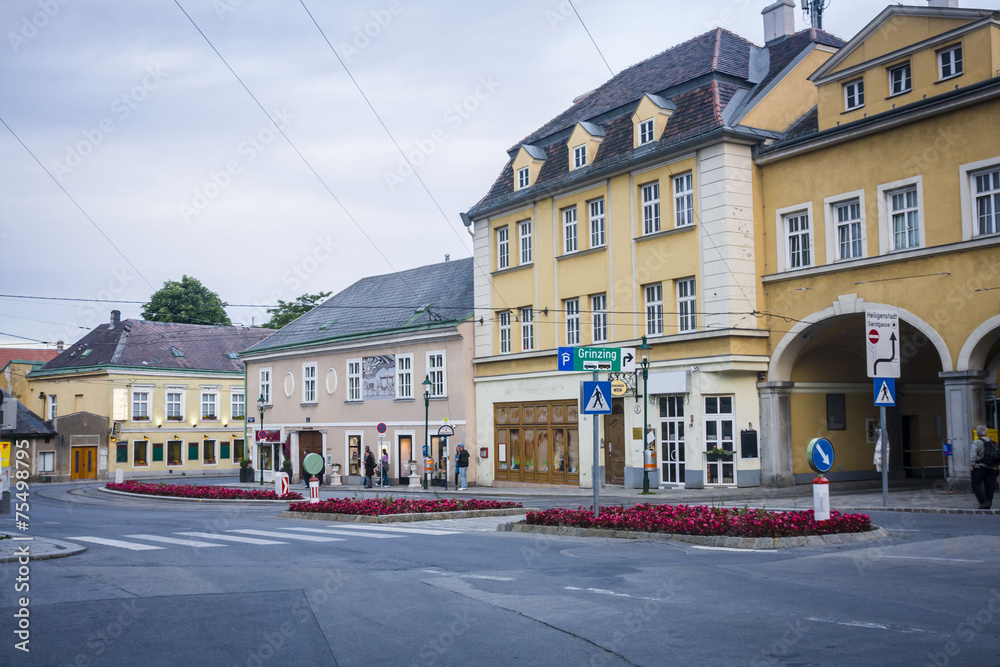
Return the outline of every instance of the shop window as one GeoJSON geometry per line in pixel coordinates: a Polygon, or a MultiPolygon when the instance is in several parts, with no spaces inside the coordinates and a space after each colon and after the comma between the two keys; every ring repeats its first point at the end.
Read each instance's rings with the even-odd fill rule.
{"type": "Polygon", "coordinates": [[[238,462],[247,457],[247,453],[245,449],[245,441],[242,439],[233,439],[233,461],[238,462]]]}
{"type": "Polygon", "coordinates": [[[181,440],[167,440],[167,466],[183,466],[182,451],[183,444],[181,440]]]}
{"type": "Polygon", "coordinates": [[[203,465],[213,465],[217,464],[216,449],[217,442],[214,440],[204,440],[203,444],[202,461],[203,465]]]}

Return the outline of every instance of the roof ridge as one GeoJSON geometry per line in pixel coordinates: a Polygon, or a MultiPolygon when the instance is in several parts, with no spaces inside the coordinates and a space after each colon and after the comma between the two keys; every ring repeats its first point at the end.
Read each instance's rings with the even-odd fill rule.
{"type": "Polygon", "coordinates": [[[713,58],[711,68],[712,71],[717,71],[719,62],[721,48],[722,30],[721,26],[715,29],[715,38],[713,58]]]}

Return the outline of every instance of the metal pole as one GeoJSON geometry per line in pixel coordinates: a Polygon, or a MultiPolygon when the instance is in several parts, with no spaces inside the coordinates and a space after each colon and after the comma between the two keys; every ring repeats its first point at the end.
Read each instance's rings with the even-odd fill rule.
{"type": "Polygon", "coordinates": [[[881,441],[882,478],[882,484],[883,506],[888,507],[888,435],[886,413],[886,406],[880,406],[880,413],[881,427],[885,436],[881,441]]]}
{"type": "Polygon", "coordinates": [[[642,367],[642,372],[644,384],[643,393],[643,414],[644,418],[643,439],[643,494],[649,493],[650,484],[649,479],[649,471],[645,464],[645,457],[649,447],[647,442],[648,422],[647,402],[648,380],[648,362],[644,357],[642,367]]]}
{"type": "Polygon", "coordinates": [[[425,465],[423,489],[428,489],[430,484],[429,481],[429,477],[430,473],[426,471],[426,457],[433,457],[429,447],[429,392],[425,390],[424,394],[425,410],[425,444],[423,449],[424,453],[425,465]]]}
{"type": "MultiPolygon", "coordinates": [[[[592,475],[593,497],[593,513],[595,518],[599,517],[599,434],[599,430],[598,415],[591,415],[593,422],[593,468],[592,475]]],[[[595,370],[593,374],[593,380],[598,382],[598,374],[595,370]]]]}

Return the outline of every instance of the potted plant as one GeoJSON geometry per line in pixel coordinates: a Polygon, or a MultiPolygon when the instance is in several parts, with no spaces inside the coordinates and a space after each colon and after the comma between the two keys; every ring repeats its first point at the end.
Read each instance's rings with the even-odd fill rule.
{"type": "Polygon", "coordinates": [[[708,461],[732,460],[733,456],[733,451],[720,448],[719,447],[707,450],[706,457],[708,461]]]}

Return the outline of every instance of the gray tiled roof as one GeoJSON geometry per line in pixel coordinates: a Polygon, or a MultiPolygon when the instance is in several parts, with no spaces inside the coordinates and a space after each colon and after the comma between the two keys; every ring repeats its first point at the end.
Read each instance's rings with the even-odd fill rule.
{"type": "MultiPolygon", "coordinates": [[[[18,401],[17,403],[16,426],[12,433],[17,436],[55,436],[57,433],[49,422],[44,421],[44,420],[18,401]]],[[[0,398],[12,395],[7,392],[0,390],[0,398]]]]}
{"type": "Polygon", "coordinates": [[[256,352],[273,348],[307,344],[312,342],[399,330],[415,329],[454,324],[465,320],[473,313],[473,258],[465,258],[388,274],[363,278],[276,332],[269,338],[247,351],[256,352]]]}
{"type": "Polygon", "coordinates": [[[144,367],[174,370],[203,370],[217,372],[243,373],[243,361],[229,357],[230,353],[239,353],[275,332],[269,329],[155,322],[126,319],[113,326],[109,323],[97,327],[35,373],[98,366],[144,367]]]}

